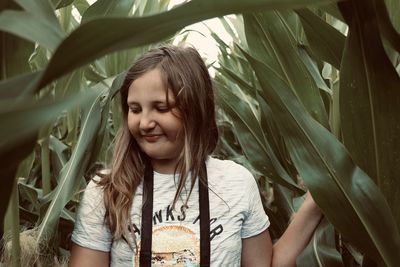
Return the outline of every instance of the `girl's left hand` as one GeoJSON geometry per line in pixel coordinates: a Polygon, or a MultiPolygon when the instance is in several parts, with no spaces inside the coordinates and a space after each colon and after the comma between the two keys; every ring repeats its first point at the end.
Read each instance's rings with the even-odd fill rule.
{"type": "Polygon", "coordinates": [[[322,217],[322,215],[323,215],[321,210],[314,200],[309,190],[306,193],[305,199],[302,205],[304,209],[306,209],[309,216],[313,216],[322,217]]]}

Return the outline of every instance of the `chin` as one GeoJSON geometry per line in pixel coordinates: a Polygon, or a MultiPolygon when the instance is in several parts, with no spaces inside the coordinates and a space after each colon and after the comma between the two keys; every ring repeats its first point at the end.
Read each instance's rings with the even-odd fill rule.
{"type": "Polygon", "coordinates": [[[153,160],[168,160],[171,158],[165,154],[161,154],[157,151],[145,151],[144,149],[144,152],[147,156],[153,160]]]}

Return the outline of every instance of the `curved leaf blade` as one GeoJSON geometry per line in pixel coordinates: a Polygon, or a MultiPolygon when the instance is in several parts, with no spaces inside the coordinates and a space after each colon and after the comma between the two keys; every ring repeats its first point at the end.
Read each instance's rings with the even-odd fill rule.
{"type": "Polygon", "coordinates": [[[344,267],[341,254],[334,248],[336,247],[335,240],[335,232],[333,226],[325,219],[323,219],[318,226],[310,242],[303,252],[298,258],[296,262],[298,266],[311,267],[344,267]]]}
{"type": "Polygon", "coordinates": [[[128,16],[134,4],[134,0],[98,0],[88,8],[85,12],[82,17],[81,23],[84,23],[88,21],[97,17],[114,16],[128,16]]]}
{"type": "Polygon", "coordinates": [[[61,214],[66,204],[71,198],[80,182],[92,155],[92,147],[95,142],[98,131],[101,125],[102,117],[102,108],[104,99],[109,92],[108,88],[103,88],[94,93],[89,106],[86,106],[87,110],[81,125],[81,132],[70,159],[61,171],[58,185],[51,194],[51,202],[41,223],[40,224],[37,239],[39,243],[47,240],[56,227],[61,214]]]}
{"type": "Polygon", "coordinates": [[[217,93],[218,97],[218,103],[223,109],[234,121],[233,123],[237,133],[236,135],[246,156],[254,168],[265,176],[289,188],[298,192],[303,192],[296,184],[281,165],[275,155],[272,149],[266,140],[260,124],[247,103],[234,94],[228,89],[221,85],[215,83],[218,87],[217,93]]]}
{"type": "Polygon", "coordinates": [[[305,32],[306,36],[311,48],[316,55],[321,59],[331,64],[337,69],[340,69],[340,65],[344,47],[345,40],[345,36],[333,27],[324,21],[314,13],[308,9],[299,9],[295,11],[299,16],[305,32]]]}
{"type": "Polygon", "coordinates": [[[1,154],[5,154],[10,151],[21,142],[25,139],[29,139],[36,135],[39,128],[55,119],[61,112],[76,106],[85,104],[90,98],[91,94],[86,92],[71,96],[57,102],[45,100],[38,102],[32,102],[31,98],[15,103],[14,103],[8,99],[2,99],[0,102],[0,121],[4,127],[2,129],[0,136],[0,150],[1,154]]]}
{"type": "Polygon", "coordinates": [[[37,42],[42,45],[46,47],[52,51],[54,51],[61,41],[63,37],[52,25],[37,19],[37,17],[30,13],[23,11],[5,10],[0,15],[0,29],[7,32],[11,33],[20,37],[31,41],[32,42],[37,42]]]}
{"type": "Polygon", "coordinates": [[[330,221],[350,240],[378,262],[384,262],[389,266],[395,266],[400,260],[400,235],[387,203],[385,199],[371,179],[359,168],[354,164],[343,145],[328,131],[309,116],[304,107],[293,93],[269,67],[246,53],[247,58],[253,67],[263,89],[264,96],[277,118],[279,128],[284,137],[290,155],[299,173],[312,193],[314,198],[330,221]]]}
{"type": "Polygon", "coordinates": [[[5,10],[0,14],[0,29],[7,32],[11,33],[31,41],[40,43],[52,51],[56,50],[55,49],[64,37],[64,33],[60,25],[52,7],[48,0],[39,0],[35,1],[25,0],[16,0],[15,2],[25,9],[25,11],[5,10]]]}
{"type": "MultiPolygon", "coordinates": [[[[381,31],[383,35],[390,43],[393,47],[393,48],[399,52],[400,52],[400,35],[399,33],[394,26],[391,20],[390,19],[388,11],[384,1],[374,0],[374,6],[376,10],[378,15],[377,17],[379,26],[381,31]]],[[[393,2],[394,7],[396,5],[394,1],[393,2]]],[[[399,20],[397,18],[397,22],[400,24],[399,20]]],[[[397,3],[397,7],[399,7],[398,1],[397,3]]]]}
{"type": "Polygon", "coordinates": [[[385,51],[381,40],[373,1],[360,1],[356,0],[346,5],[340,5],[344,16],[349,25],[349,32],[342,63],[340,85],[340,118],[342,126],[343,140],[345,145],[352,155],[355,161],[376,183],[383,192],[396,219],[398,227],[400,227],[400,191],[398,175],[400,171],[400,144],[399,140],[400,126],[400,79],[385,51]]]}
{"type": "Polygon", "coordinates": [[[315,83],[313,78],[306,68],[297,48],[297,43],[292,30],[295,26],[296,15],[291,11],[273,11],[264,13],[248,14],[244,14],[244,18],[246,37],[252,56],[259,58],[280,76],[296,94],[306,107],[312,116],[327,128],[329,128],[328,117],[318,88],[315,83]]]}
{"type": "MultiPolygon", "coordinates": [[[[4,32],[0,32],[0,78],[2,81],[23,73],[30,72],[30,67],[28,63],[28,60],[34,49],[34,45],[29,42],[12,35],[4,32]]],[[[13,92],[17,91],[12,89],[13,92]]]]}
{"type": "Polygon", "coordinates": [[[190,24],[210,18],[230,14],[262,9],[291,8],[296,8],[314,4],[326,4],[336,2],[339,0],[289,0],[285,1],[275,0],[252,0],[244,2],[240,0],[223,0],[219,1],[207,0],[194,0],[180,6],[169,11],[147,17],[133,18],[110,18],[96,19],[82,25],[74,31],[59,45],[46,69],[43,77],[37,87],[39,89],[68,72],[108,53],[119,50],[135,46],[139,46],[160,40],[190,24]]]}

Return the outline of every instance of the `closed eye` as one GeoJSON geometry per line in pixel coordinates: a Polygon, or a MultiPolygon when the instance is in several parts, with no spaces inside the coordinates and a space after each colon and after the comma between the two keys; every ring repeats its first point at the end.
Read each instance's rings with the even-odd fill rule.
{"type": "Polygon", "coordinates": [[[161,113],[165,113],[171,110],[170,109],[169,107],[165,105],[160,105],[162,106],[156,106],[156,110],[161,113]]]}
{"type": "Polygon", "coordinates": [[[137,114],[141,112],[141,108],[139,107],[129,107],[129,111],[132,113],[137,114]]]}

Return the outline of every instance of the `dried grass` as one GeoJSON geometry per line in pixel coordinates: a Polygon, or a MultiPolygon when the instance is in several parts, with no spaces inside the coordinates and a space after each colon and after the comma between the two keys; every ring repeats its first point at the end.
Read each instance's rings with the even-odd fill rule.
{"type": "MultiPolygon", "coordinates": [[[[59,267],[68,267],[68,259],[64,258],[59,259],[57,255],[50,249],[44,245],[39,245],[36,238],[37,236],[37,229],[28,229],[30,230],[25,230],[20,233],[20,255],[21,267],[46,267],[50,266],[59,267]]],[[[2,254],[0,262],[0,266],[12,266],[12,260],[11,255],[12,243],[10,235],[5,235],[3,242],[2,254]]]]}

